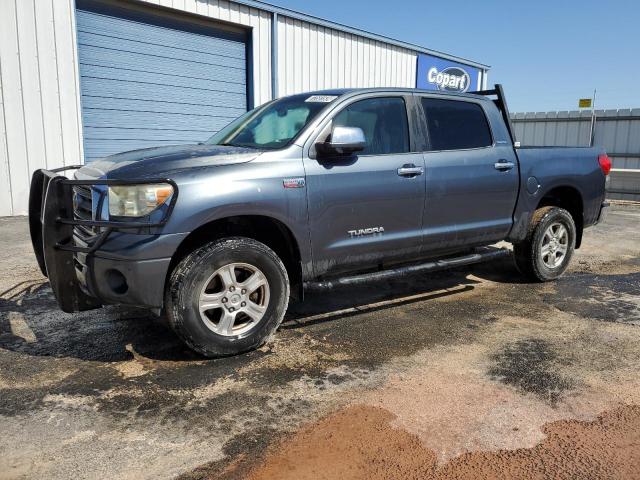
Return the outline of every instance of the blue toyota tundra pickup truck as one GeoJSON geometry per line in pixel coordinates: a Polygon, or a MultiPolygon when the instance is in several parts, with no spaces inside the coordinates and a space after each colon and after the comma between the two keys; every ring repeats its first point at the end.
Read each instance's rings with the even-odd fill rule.
{"type": "Polygon", "coordinates": [[[329,290],[414,272],[425,272],[511,255],[511,251],[490,246],[503,240],[513,243],[513,255],[519,271],[531,281],[549,281],[561,276],[581,242],[584,229],[600,221],[605,206],[605,179],[612,165],[604,151],[597,148],[521,148],[515,141],[502,88],[497,84],[495,89],[469,94],[441,93],[408,89],[349,89],[314,92],[277,99],[244,114],[204,143],[137,150],[115,155],[81,166],[33,172],[30,199],[30,230],[36,257],[63,312],[76,312],[113,304],[139,305],[165,315],[179,337],[191,348],[208,357],[231,355],[257,348],[269,339],[283,319],[290,297],[302,298],[306,289],[329,290]],[[64,170],[76,169],[71,179],[61,174],[64,170]]]}

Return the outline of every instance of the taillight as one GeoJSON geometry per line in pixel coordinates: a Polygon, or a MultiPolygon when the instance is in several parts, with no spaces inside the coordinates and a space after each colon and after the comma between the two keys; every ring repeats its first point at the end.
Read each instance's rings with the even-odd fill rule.
{"type": "Polygon", "coordinates": [[[598,160],[600,167],[605,176],[609,175],[612,165],[611,161],[607,154],[603,154],[599,155],[598,160]]]}

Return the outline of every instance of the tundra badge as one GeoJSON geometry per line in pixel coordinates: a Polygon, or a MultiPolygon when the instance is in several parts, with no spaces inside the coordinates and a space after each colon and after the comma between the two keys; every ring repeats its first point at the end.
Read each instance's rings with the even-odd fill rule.
{"type": "Polygon", "coordinates": [[[364,228],[353,230],[348,231],[349,237],[354,238],[369,235],[381,234],[385,231],[383,227],[370,227],[368,228],[364,228]]]}

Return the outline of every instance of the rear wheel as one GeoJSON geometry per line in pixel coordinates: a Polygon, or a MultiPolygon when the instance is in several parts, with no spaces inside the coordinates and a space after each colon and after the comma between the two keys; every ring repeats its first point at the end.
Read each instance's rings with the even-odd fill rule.
{"type": "Polygon", "coordinates": [[[265,245],[252,239],[240,237],[233,237],[206,244],[185,257],[175,268],[168,283],[165,301],[169,323],[177,334],[189,347],[208,357],[233,355],[257,348],[268,340],[278,327],[285,314],[289,296],[289,283],[285,267],[276,254],[265,245]]]}
{"type": "Polygon", "coordinates": [[[561,276],[567,268],[572,257],[575,248],[576,234],[575,223],[570,213],[562,208],[549,206],[538,209],[533,215],[527,237],[524,241],[513,245],[516,264],[520,272],[529,279],[542,282],[553,280],[561,276]]]}

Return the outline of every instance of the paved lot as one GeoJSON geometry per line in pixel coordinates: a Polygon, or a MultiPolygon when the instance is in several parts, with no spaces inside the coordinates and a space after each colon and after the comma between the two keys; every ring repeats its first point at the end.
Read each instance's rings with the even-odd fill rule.
{"type": "Polygon", "coordinates": [[[570,272],[556,284],[522,284],[510,261],[341,291],[311,298],[304,304],[293,305],[273,344],[255,353],[207,362],[184,349],[163,322],[137,310],[114,307],[75,315],[59,313],[30,251],[25,219],[0,219],[0,478],[176,478],[475,478],[509,474],[524,478],[640,478],[640,207],[615,207],[605,223],[588,231],[570,272]]]}

